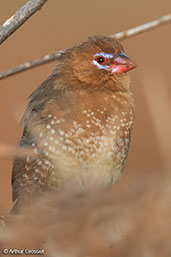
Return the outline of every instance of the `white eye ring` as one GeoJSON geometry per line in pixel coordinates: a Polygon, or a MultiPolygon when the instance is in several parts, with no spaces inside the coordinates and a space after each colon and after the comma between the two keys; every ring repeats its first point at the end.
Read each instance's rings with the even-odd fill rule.
{"type": "Polygon", "coordinates": [[[95,60],[93,60],[92,63],[94,65],[99,69],[107,70],[111,70],[110,69],[108,65],[103,65],[99,63],[95,60]]]}
{"type": "Polygon", "coordinates": [[[95,53],[97,54],[93,55],[94,59],[96,57],[102,57],[106,59],[114,58],[114,55],[112,54],[107,53],[103,52],[99,53],[95,53]]]}

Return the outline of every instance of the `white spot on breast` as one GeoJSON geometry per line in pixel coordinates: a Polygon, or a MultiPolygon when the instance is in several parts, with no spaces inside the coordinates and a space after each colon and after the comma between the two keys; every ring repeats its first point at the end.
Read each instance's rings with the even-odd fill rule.
{"type": "Polygon", "coordinates": [[[34,153],[36,153],[37,155],[38,152],[37,148],[34,148],[34,153]]]}
{"type": "Polygon", "coordinates": [[[55,147],[51,146],[49,146],[49,151],[54,152],[55,151],[55,147]]]}
{"type": "Polygon", "coordinates": [[[53,129],[51,129],[51,134],[55,134],[55,130],[53,129]]]}
{"type": "Polygon", "coordinates": [[[63,145],[62,148],[63,150],[67,150],[67,146],[65,145],[63,145]]]}
{"type": "Polygon", "coordinates": [[[40,185],[44,185],[44,184],[39,178],[38,182],[40,185]]]}
{"type": "Polygon", "coordinates": [[[38,168],[34,168],[34,170],[36,173],[40,173],[39,169],[38,168]]]}
{"type": "Polygon", "coordinates": [[[122,112],[123,115],[126,115],[128,113],[126,112],[122,112]]]}
{"type": "Polygon", "coordinates": [[[47,160],[45,160],[45,164],[48,165],[50,165],[50,162],[47,160]]]}
{"type": "Polygon", "coordinates": [[[25,169],[28,171],[31,169],[27,166],[29,165],[25,165],[25,169]]]}
{"type": "Polygon", "coordinates": [[[65,143],[67,144],[71,144],[72,146],[72,141],[68,139],[65,139],[65,143]]]}
{"type": "Polygon", "coordinates": [[[122,138],[121,137],[118,141],[120,146],[123,146],[124,144],[124,142],[122,138]]]}
{"type": "Polygon", "coordinates": [[[25,173],[24,172],[22,176],[27,179],[30,177],[25,173]]]}
{"type": "Polygon", "coordinates": [[[90,128],[92,126],[90,124],[86,124],[86,127],[90,128]]]}
{"type": "Polygon", "coordinates": [[[27,156],[26,159],[26,160],[29,164],[31,161],[29,156],[27,156]]]}
{"type": "Polygon", "coordinates": [[[51,123],[52,125],[56,123],[55,122],[54,120],[51,120],[51,123]]]}
{"type": "Polygon", "coordinates": [[[125,140],[126,145],[127,144],[129,143],[129,139],[127,137],[125,140]]]}
{"type": "Polygon", "coordinates": [[[57,140],[55,140],[55,144],[58,145],[59,143],[59,141],[57,140]]]}
{"type": "Polygon", "coordinates": [[[49,154],[49,152],[47,150],[45,153],[45,156],[48,156],[49,154]]]}
{"type": "Polygon", "coordinates": [[[42,161],[40,159],[37,164],[40,165],[42,165],[42,161]]]}
{"type": "Polygon", "coordinates": [[[41,177],[46,178],[48,176],[42,172],[40,174],[41,177]]]}
{"type": "Polygon", "coordinates": [[[65,132],[62,130],[58,130],[59,134],[59,135],[64,136],[65,132]]]}
{"type": "Polygon", "coordinates": [[[33,172],[32,178],[36,181],[38,180],[38,178],[33,172]]]}
{"type": "Polygon", "coordinates": [[[73,147],[68,147],[68,151],[73,153],[74,155],[75,153],[75,151],[73,147]]]}

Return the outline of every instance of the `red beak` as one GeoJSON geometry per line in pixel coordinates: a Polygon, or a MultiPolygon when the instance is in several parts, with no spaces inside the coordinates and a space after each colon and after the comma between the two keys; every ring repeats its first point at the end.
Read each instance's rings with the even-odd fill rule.
{"type": "Polygon", "coordinates": [[[125,53],[121,52],[116,52],[114,56],[113,63],[110,65],[111,73],[119,73],[128,72],[130,70],[135,68],[136,66],[136,65],[125,53]]]}

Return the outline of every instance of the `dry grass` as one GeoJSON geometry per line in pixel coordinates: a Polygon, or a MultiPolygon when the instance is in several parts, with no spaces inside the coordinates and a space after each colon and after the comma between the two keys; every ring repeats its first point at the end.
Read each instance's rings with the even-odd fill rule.
{"type": "Polygon", "coordinates": [[[59,195],[53,193],[48,195],[24,209],[20,215],[12,216],[6,215],[6,226],[1,226],[0,241],[0,248],[35,249],[45,249],[45,256],[74,256],[91,256],[144,257],[152,257],[171,256],[171,246],[170,242],[171,234],[171,206],[170,201],[171,197],[170,184],[170,178],[166,175],[162,177],[158,175],[154,176],[147,175],[139,178],[133,177],[128,181],[118,183],[114,188],[112,192],[102,193],[91,191],[82,193],[74,192],[69,192],[59,195]]]}
{"type": "Polygon", "coordinates": [[[10,159],[15,157],[16,158],[22,158],[28,156],[32,157],[36,157],[37,155],[33,150],[31,147],[23,147],[15,146],[4,144],[0,144],[0,159],[10,159]]]}

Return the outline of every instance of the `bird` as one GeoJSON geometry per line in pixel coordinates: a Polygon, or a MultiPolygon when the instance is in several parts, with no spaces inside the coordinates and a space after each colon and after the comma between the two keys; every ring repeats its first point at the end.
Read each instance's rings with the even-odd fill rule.
{"type": "Polygon", "coordinates": [[[78,45],[66,50],[61,56],[59,62],[53,71],[49,76],[29,97],[29,102],[21,121],[23,129],[23,134],[19,144],[21,148],[28,148],[34,150],[35,156],[15,157],[12,172],[12,199],[14,203],[14,211],[19,210],[34,199],[48,192],[64,192],[72,188],[80,190],[85,190],[91,187],[98,188],[104,190],[111,188],[114,183],[120,178],[127,159],[134,119],[134,103],[133,96],[130,90],[130,78],[129,71],[135,68],[136,64],[125,54],[122,44],[117,40],[108,36],[96,35],[88,38],[88,40],[78,45]]]}

